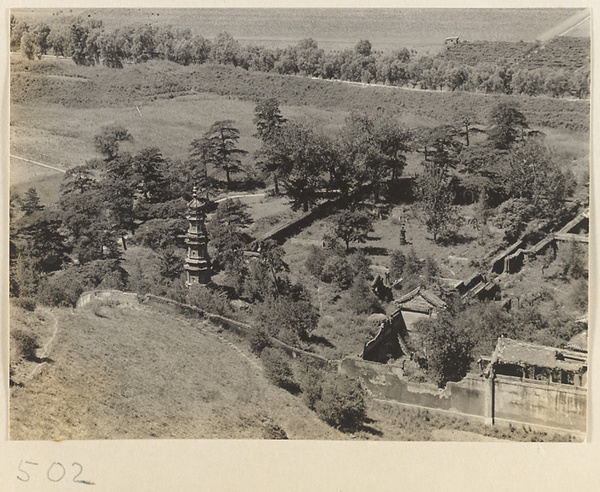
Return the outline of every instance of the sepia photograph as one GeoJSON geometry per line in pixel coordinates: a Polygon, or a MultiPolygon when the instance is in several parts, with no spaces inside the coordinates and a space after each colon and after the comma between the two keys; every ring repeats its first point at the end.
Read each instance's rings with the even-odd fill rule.
{"type": "Polygon", "coordinates": [[[591,12],[586,8],[302,8],[16,8],[10,10],[9,223],[9,438],[13,441],[144,439],[532,442],[582,443],[588,436],[588,337],[590,180],[591,12]]]}

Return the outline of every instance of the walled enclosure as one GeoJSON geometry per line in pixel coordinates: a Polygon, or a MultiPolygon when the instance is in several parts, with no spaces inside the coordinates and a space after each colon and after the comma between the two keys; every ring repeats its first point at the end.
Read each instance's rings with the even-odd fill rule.
{"type": "Polygon", "coordinates": [[[374,397],[405,404],[452,412],[485,419],[486,423],[493,424],[495,420],[550,427],[560,430],[586,432],[586,422],[587,388],[502,376],[491,378],[470,374],[458,383],[451,382],[442,390],[430,384],[412,383],[403,379],[396,372],[401,370],[392,366],[351,358],[347,358],[339,363],[339,371],[353,378],[358,378],[374,397]]]}

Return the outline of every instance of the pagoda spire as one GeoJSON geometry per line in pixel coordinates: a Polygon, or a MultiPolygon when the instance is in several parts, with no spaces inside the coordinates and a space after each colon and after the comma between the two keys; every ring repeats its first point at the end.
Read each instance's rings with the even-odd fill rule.
{"type": "Polygon", "coordinates": [[[208,237],[205,225],[205,211],[206,199],[202,198],[198,198],[198,191],[196,186],[194,186],[191,200],[188,205],[187,218],[189,225],[185,240],[187,247],[187,251],[184,268],[186,272],[186,285],[190,286],[195,283],[207,284],[210,282],[212,273],[210,260],[207,249],[208,237]]]}

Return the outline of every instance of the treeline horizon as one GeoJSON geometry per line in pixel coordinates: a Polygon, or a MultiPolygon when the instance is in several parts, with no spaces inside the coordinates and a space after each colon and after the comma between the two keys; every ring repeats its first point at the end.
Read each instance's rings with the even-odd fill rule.
{"type": "Polygon", "coordinates": [[[274,49],[253,45],[244,46],[224,30],[212,40],[194,34],[188,29],[149,26],[127,27],[108,30],[103,27],[102,21],[88,20],[78,17],[72,23],[53,27],[41,22],[31,26],[11,15],[10,28],[10,51],[19,51],[28,59],[39,59],[48,54],[70,58],[78,65],[92,66],[101,65],[118,69],[124,64],[141,63],[157,58],[184,65],[211,63],[239,67],[246,70],[365,83],[373,83],[418,89],[441,91],[457,91],[504,94],[545,95],[557,98],[563,97],[588,98],[590,94],[590,65],[572,70],[550,66],[531,69],[519,66],[518,60],[501,59],[497,62],[463,63],[436,55],[418,55],[416,51],[403,48],[387,53],[373,51],[371,42],[365,39],[359,40],[353,49],[325,52],[313,38],[303,39],[295,45],[274,49]]]}

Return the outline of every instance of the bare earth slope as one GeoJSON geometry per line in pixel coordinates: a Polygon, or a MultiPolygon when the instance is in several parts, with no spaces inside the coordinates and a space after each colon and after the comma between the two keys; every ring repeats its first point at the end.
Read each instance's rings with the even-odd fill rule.
{"type": "Polygon", "coordinates": [[[202,327],[202,322],[172,317],[144,310],[107,306],[78,310],[55,310],[60,328],[49,355],[53,362],[45,364],[42,371],[21,387],[11,389],[11,439],[189,438],[271,438],[270,430],[275,426],[282,428],[290,439],[344,439],[343,435],[327,426],[296,397],[271,385],[264,379],[260,366],[251,354],[241,354],[230,345],[216,337],[216,329],[210,326],[202,327]]]}

